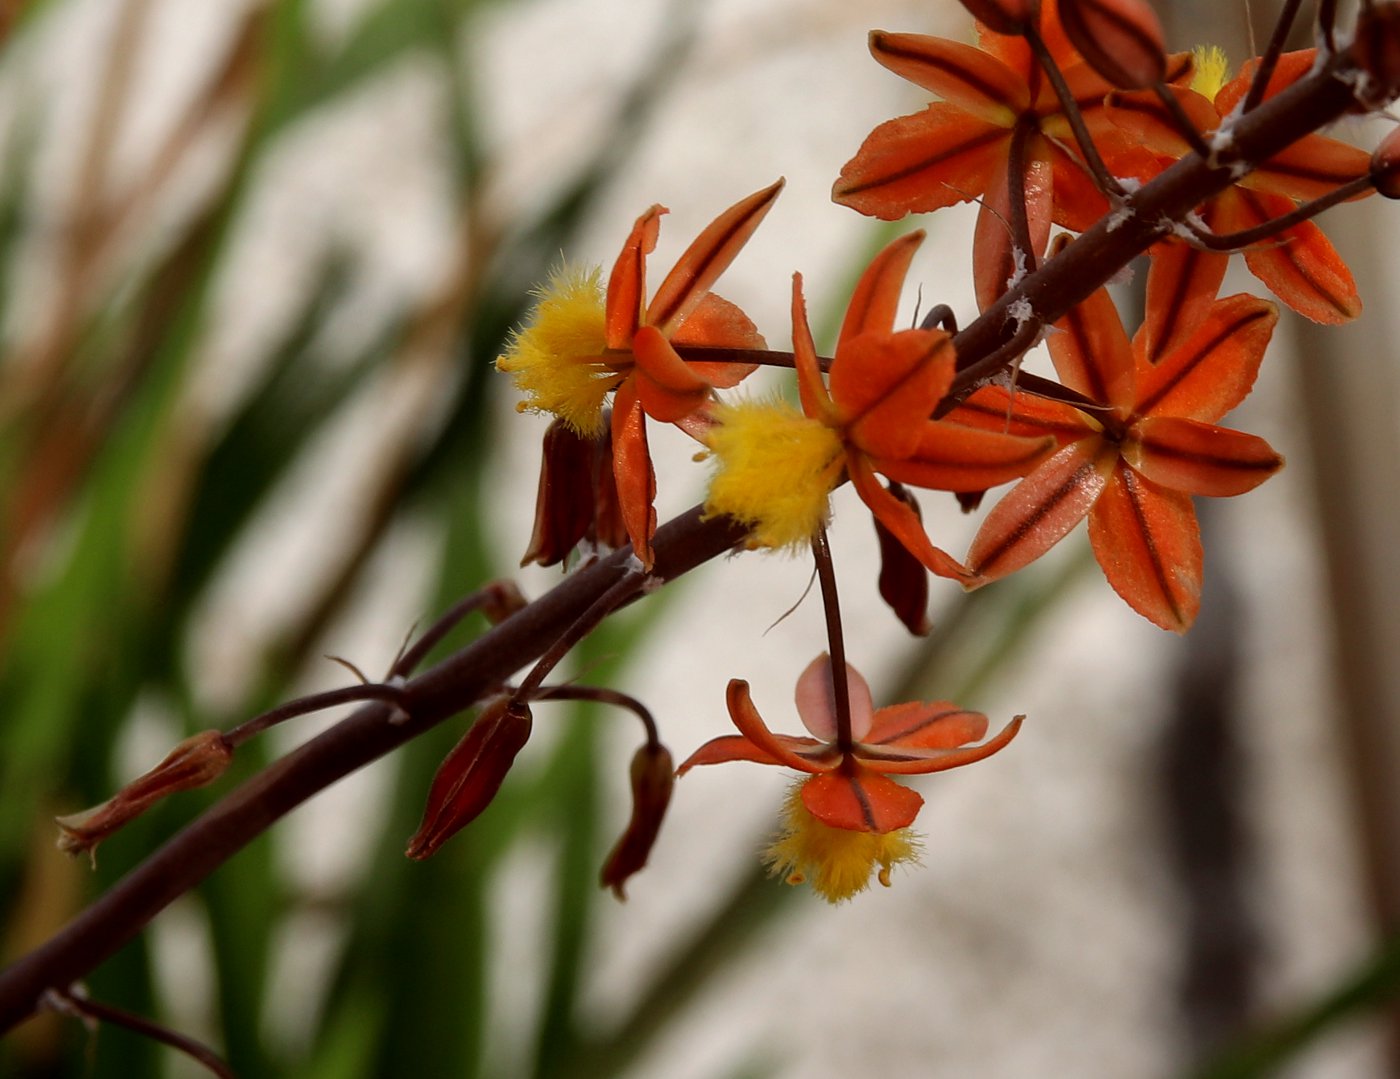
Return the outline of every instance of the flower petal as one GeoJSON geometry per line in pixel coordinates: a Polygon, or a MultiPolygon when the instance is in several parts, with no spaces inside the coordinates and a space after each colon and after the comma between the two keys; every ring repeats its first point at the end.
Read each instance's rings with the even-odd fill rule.
{"type": "Polygon", "coordinates": [[[1112,299],[1105,288],[1100,288],[1079,304],[1053,325],[1062,332],[1050,335],[1048,342],[1052,360],[1062,382],[1068,387],[1094,400],[1124,411],[1131,409],[1135,396],[1135,365],[1130,343],[1112,299]]]}
{"type": "Polygon", "coordinates": [[[1282,467],[1283,459],[1263,439],[1249,434],[1174,416],[1150,416],[1138,421],[1123,444],[1123,460],[1154,483],[1183,492],[1219,497],[1242,494],[1259,485],[1282,467]]]}
{"type": "Polygon", "coordinates": [[[656,203],[638,218],[610,274],[606,296],[606,343],[608,348],[624,350],[630,346],[632,336],[641,320],[645,293],[645,272],[646,258],[656,247],[660,217],[670,211],[656,203]]]}
{"type": "MultiPolygon", "coordinates": [[[[1151,248],[1151,264],[1147,280],[1145,318],[1133,341],[1135,351],[1149,362],[1154,363],[1164,355],[1183,344],[1209,313],[1227,269],[1229,258],[1227,254],[1207,251],[1170,238],[1151,248]]],[[[1206,210],[1206,223],[1212,226],[1211,207],[1209,203],[1206,210]]]]}
{"type": "Polygon", "coordinates": [[[645,568],[650,569],[653,560],[651,538],[656,528],[655,499],[655,476],[649,455],[644,414],[637,392],[634,379],[627,379],[615,393],[611,421],[613,444],[613,469],[617,487],[619,509],[634,552],[645,568]]]}
{"type": "Polygon", "coordinates": [[[793,277],[792,311],[794,366],[798,381],[799,395],[804,414],[834,428],[840,425],[839,413],[834,405],[823,379],[807,316],[801,273],[795,273],[793,277]]]}
{"type": "Polygon", "coordinates": [[[876,127],[844,168],[833,187],[833,200],[867,215],[893,221],[910,213],[927,212],[973,198],[986,191],[996,170],[1004,164],[1009,132],[1006,128],[980,121],[948,103],[935,102],[919,113],[890,120],[876,127]]]}
{"type": "MultiPolygon", "coordinates": [[[[977,301],[981,311],[990,307],[1027,268],[1026,253],[1017,251],[1010,225],[1009,159],[1001,162],[1000,172],[991,180],[980,208],[974,233],[973,272],[977,301]]],[[[1037,259],[1044,253],[1049,237],[1053,200],[1053,172],[1043,139],[1037,135],[1027,139],[1023,176],[1023,201],[1032,252],[1037,259]]]]}
{"type": "Polygon", "coordinates": [[[687,249],[658,288],[646,311],[646,322],[669,336],[690,314],[737,255],[771,208],[786,181],[781,180],[737,202],[711,222],[687,249]]]}
{"type": "MultiPolygon", "coordinates": [[[[1367,174],[1370,170],[1370,154],[1360,148],[1323,136],[1314,134],[1305,136],[1263,162],[1253,171],[1240,180],[1241,187],[1268,192],[1295,200],[1304,201],[1328,194],[1335,188],[1367,174]]],[[[1354,198],[1363,198],[1371,192],[1364,190],[1354,198]]]]}
{"type": "Polygon", "coordinates": [[[892,746],[888,748],[862,746],[856,751],[860,761],[870,769],[885,774],[924,774],[956,768],[982,760],[1000,751],[1013,739],[1020,730],[1024,717],[1018,716],[992,738],[980,745],[961,748],[909,748],[892,746]]]}
{"type": "Polygon", "coordinates": [[[943,423],[953,423],[999,434],[1010,434],[1024,437],[1053,436],[1061,443],[1077,440],[1100,431],[1102,427],[1088,419],[1085,413],[1064,403],[1039,397],[1023,391],[1013,392],[1002,386],[988,386],[978,390],[962,401],[943,418],[943,423]]]}
{"type": "Polygon", "coordinates": [[[669,341],[654,327],[647,325],[638,328],[633,339],[633,354],[636,361],[632,380],[642,407],[646,414],[662,422],[676,422],[702,408],[710,398],[711,385],[696,373],[677,353],[669,341]]]}
{"type": "MultiPolygon", "coordinates": [[[[916,636],[926,636],[933,628],[928,613],[929,585],[928,571],[880,521],[872,515],[879,545],[881,561],[877,587],[882,598],[909,631],[916,636]]],[[[917,500],[901,485],[893,481],[888,487],[891,495],[906,505],[921,520],[917,500]]]]}
{"type": "Polygon", "coordinates": [[[731,679],[726,690],[726,703],[732,720],[740,732],[757,750],[767,753],[775,762],[801,771],[814,773],[828,770],[838,762],[823,766],[799,755],[791,737],[774,734],[767,726],[751,700],[748,683],[740,679],[731,679]]]}
{"type": "Polygon", "coordinates": [[[862,274],[850,299],[838,339],[837,354],[850,339],[872,332],[890,333],[893,329],[901,292],[912,258],[925,236],[921,228],[899,238],[886,246],[870,263],[862,274]]]}
{"type": "Polygon", "coordinates": [[[925,488],[963,492],[982,491],[1025,475],[1053,451],[1057,443],[1052,437],[1023,438],[942,421],[926,421],[917,428],[918,438],[914,448],[904,457],[897,459],[879,459],[874,463],[877,469],[891,479],[925,488]]]}
{"type": "Polygon", "coordinates": [[[884,833],[909,826],[924,803],[922,797],[915,791],[868,769],[856,767],[819,775],[803,783],[801,790],[801,802],[813,816],[828,826],[853,831],[884,833]]]}
{"type": "Polygon", "coordinates": [[[988,726],[987,717],[982,713],[968,710],[948,701],[923,702],[913,701],[886,706],[876,711],[870,731],[862,740],[864,747],[895,746],[904,748],[943,749],[957,748],[984,737],[988,726]]]}
{"type": "MultiPolygon", "coordinates": [[[[795,702],[799,716],[808,731],[823,742],[834,742],[838,738],[835,705],[834,669],[829,653],[822,653],[806,667],[796,683],[795,702]]],[[[870,727],[874,712],[871,692],[865,680],[856,669],[847,662],[846,667],[848,698],[851,722],[851,736],[857,740],[863,738],[870,727]]]]}
{"type": "Polygon", "coordinates": [[[881,65],[983,121],[1010,128],[1031,105],[1030,93],[1024,78],[983,50],[952,40],[923,35],[873,30],[869,36],[869,51],[881,65]]]}
{"type": "Polygon", "coordinates": [[[941,330],[912,329],[895,333],[873,332],[849,340],[838,351],[830,371],[830,391],[849,442],[870,456],[900,458],[914,451],[918,444],[920,431],[951,384],[955,366],[955,352],[949,335],[941,330]]]}
{"type": "MultiPolygon", "coordinates": [[[[766,349],[766,342],[755,325],[738,306],[713,293],[708,293],[670,337],[672,344],[735,349],[766,349]]],[[[756,364],[724,362],[689,361],[689,368],[716,388],[732,388],[758,368],[756,364]]]]}
{"type": "MultiPolygon", "coordinates": [[[[683,775],[694,767],[698,766],[739,761],[775,765],[785,765],[787,761],[760,747],[742,735],[725,735],[713,739],[702,745],[677,768],[677,775],[683,775]]],[[[772,738],[794,753],[804,748],[818,748],[823,744],[811,738],[772,734],[772,738]]]]}
{"type": "Polygon", "coordinates": [[[1094,553],[1110,585],[1132,608],[1158,626],[1180,634],[1188,630],[1199,609],[1203,558],[1198,525],[1190,495],[1157,486],[1121,462],[1089,515],[1089,536],[1094,553]]]}
{"type": "Polygon", "coordinates": [[[1184,343],[1151,365],[1140,359],[1138,369],[1138,399],[1136,409],[1139,415],[1176,415],[1213,423],[1239,404],[1251,389],[1277,319],[1277,308],[1268,301],[1246,294],[1238,294],[1215,302],[1203,322],[1184,343]]]}
{"type": "MultiPolygon", "coordinates": [[[[1174,116],[1161,102],[1153,91],[1117,92],[1109,94],[1105,103],[1105,113],[1111,122],[1131,140],[1161,155],[1177,159],[1191,151],[1191,144],[1177,125],[1174,116]]],[[[1173,94],[1199,132],[1206,133],[1219,127],[1220,115],[1213,104],[1199,93],[1184,87],[1169,86],[1168,91],[1173,94]]]]}
{"type": "Polygon", "coordinates": [[[1118,456],[1117,449],[1101,438],[1090,437],[1068,444],[1017,485],[988,515],[972,544],[967,567],[984,582],[1000,578],[1034,561],[1057,543],[1087,514],[1102,492],[1118,456]]]}
{"type": "Polygon", "coordinates": [[[908,506],[890,493],[876,477],[867,461],[859,455],[848,455],[847,469],[854,488],[875,516],[895,538],[928,569],[939,576],[965,581],[969,575],[967,570],[953,557],[931,543],[917,514],[908,506]]]}

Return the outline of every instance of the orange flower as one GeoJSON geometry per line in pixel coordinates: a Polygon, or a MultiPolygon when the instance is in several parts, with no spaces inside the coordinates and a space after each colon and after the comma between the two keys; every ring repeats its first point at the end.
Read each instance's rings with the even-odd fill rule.
{"type": "MultiPolygon", "coordinates": [[[[1208,201],[1200,210],[1201,223],[1213,233],[1226,234],[1255,228],[1292,211],[1299,202],[1315,199],[1369,172],[1369,154],[1357,148],[1318,134],[1308,134],[1240,178],[1239,182],[1208,201]]],[[[1279,299],[1303,316],[1321,323],[1340,323],[1358,316],[1362,307],[1355,283],[1345,263],[1316,224],[1307,220],[1279,232],[1275,238],[1245,251],[1246,265],[1279,299]]],[[[1147,316],[1142,330],[1148,357],[1155,358],[1178,347],[1204,318],[1223,280],[1229,254],[1203,250],[1172,238],[1155,246],[1147,286],[1147,316]]],[[[1247,94],[1257,61],[1253,61],[1233,80],[1224,82],[1224,55],[1215,49],[1199,58],[1193,86],[1169,88],[1207,141],[1227,127],[1226,122],[1247,94]]],[[[1191,150],[1190,143],[1151,92],[1112,94],[1105,113],[1125,134],[1159,156],[1148,177],[1191,150]]],[[[1266,98],[1284,90],[1313,69],[1316,49],[1283,54],[1266,90],[1266,98]]]]}
{"type": "Polygon", "coordinates": [[[825,653],[810,663],[798,680],[795,696],[798,714],[811,736],[773,734],[752,703],[747,681],[732,679],[727,690],[728,713],[741,734],[722,736],[703,745],[679,767],[678,776],[697,766],[743,760],[790,767],[809,774],[789,810],[787,832],[775,846],[772,860],[799,873],[795,884],[811,872],[818,891],[835,903],[864,888],[875,865],[890,856],[881,869],[881,882],[888,884],[888,871],[893,861],[913,859],[917,845],[900,833],[911,824],[923,802],[920,794],[889,778],[890,774],[922,774],[946,770],[984,759],[1002,749],[1017,733],[1024,718],[1018,716],[994,737],[975,747],[966,744],[986,735],[987,717],[946,702],[910,702],[874,709],[868,684],[854,668],[846,665],[852,741],[843,747],[839,738],[832,661],[825,653]],[[868,836],[894,836],[888,843],[872,842],[868,836]]]}
{"type": "MultiPolygon", "coordinates": [[[[1001,294],[1018,267],[1008,231],[1012,161],[1019,158],[1030,241],[1037,257],[1046,247],[1051,221],[1081,232],[1108,211],[1108,203],[1079,159],[1065,147],[1074,145],[1073,133],[1058,98],[1023,37],[997,34],[978,24],[980,48],[930,36],[872,31],[869,46],[877,62],[942,98],[918,113],[885,122],[871,133],[833,185],[834,201],[888,221],[981,197],[974,247],[974,277],[979,305],[985,308],[1001,294]]],[[[1066,40],[1053,0],[1045,0],[1041,9],[1041,32],[1102,155],[1112,158],[1129,152],[1129,146],[1102,114],[1102,100],[1113,87],[1082,60],[1066,40]]],[[[1168,78],[1179,77],[1185,65],[1173,61],[1168,78]]]]}
{"type": "Polygon", "coordinates": [[[1046,552],[1087,515],[1092,548],[1110,584],[1130,606],[1161,627],[1185,633],[1199,609],[1203,554],[1191,494],[1232,496],[1252,489],[1283,465],[1281,457],[1261,438],[1213,425],[1248,395],[1278,315],[1273,304],[1244,293],[1215,302],[1192,336],[1154,364],[1146,354],[1145,333],[1130,343],[1107,291],[1100,289],[1059,323],[1049,342],[1052,359],[1065,387],[1106,407],[1089,413],[1066,404],[990,387],[976,392],[947,418],[977,427],[1054,435],[1063,447],[1017,485],[988,515],[973,543],[967,565],[982,583],[1008,575],[1046,552]]]}
{"type": "Polygon", "coordinates": [[[514,336],[497,368],[512,374],[527,400],[520,407],[553,412],[584,437],[601,433],[605,395],[613,393],[611,420],[613,463],[623,521],[636,555],[648,568],[652,561],[651,538],[655,528],[655,477],[648,450],[645,417],[681,425],[709,406],[713,387],[732,387],[754,370],[753,364],[684,362],[670,343],[761,350],[765,341],[739,308],[708,291],[762,221],[784,184],[781,180],[733,205],[713,221],[687,249],[647,303],[645,297],[646,258],[655,247],[664,206],[655,205],[639,217],[612,270],[603,300],[596,276],[561,271],[543,292],[533,322],[514,336]]]}

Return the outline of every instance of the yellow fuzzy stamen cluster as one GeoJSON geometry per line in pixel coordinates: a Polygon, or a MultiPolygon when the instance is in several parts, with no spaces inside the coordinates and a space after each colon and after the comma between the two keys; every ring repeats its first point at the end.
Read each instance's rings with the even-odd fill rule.
{"type": "Polygon", "coordinates": [[[828,497],[844,465],[841,439],[835,432],[782,399],[744,401],[716,406],[713,412],[715,423],[705,438],[717,467],[710,483],[705,509],[710,515],[727,515],[749,526],[752,545],[775,548],[804,548],[828,514],[828,497]]]}
{"type": "Polygon", "coordinates": [[[535,290],[538,301],[527,325],[513,332],[497,364],[499,370],[512,375],[517,388],[525,397],[518,407],[523,410],[550,412],[562,419],[574,432],[584,437],[597,437],[603,433],[603,405],[607,395],[621,379],[606,357],[605,300],[600,268],[563,266],[553,271],[547,284],[535,290]]]}
{"type": "Polygon", "coordinates": [[[896,865],[919,861],[920,840],[907,828],[885,833],[865,832],[834,828],[821,822],[807,810],[801,799],[802,782],[798,782],[790,791],[784,807],[782,830],[767,852],[765,862],[773,875],[783,875],[789,885],[807,883],[829,903],[839,904],[869,887],[872,871],[883,886],[891,886],[891,869],[896,865]]]}
{"type": "Polygon", "coordinates": [[[1209,46],[1201,45],[1192,50],[1195,69],[1190,88],[1211,101],[1229,79],[1229,63],[1225,52],[1218,46],[1209,46]]]}

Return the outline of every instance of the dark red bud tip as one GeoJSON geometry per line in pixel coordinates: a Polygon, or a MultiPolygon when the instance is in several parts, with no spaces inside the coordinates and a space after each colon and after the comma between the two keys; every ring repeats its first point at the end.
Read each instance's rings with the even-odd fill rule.
{"type": "Polygon", "coordinates": [[[1035,18],[1039,5],[1038,0],[960,0],[964,7],[979,21],[994,32],[1007,35],[1021,35],[1028,24],[1035,18]]]}
{"type": "Polygon", "coordinates": [[[1114,86],[1130,90],[1148,88],[1164,79],[1167,61],[1161,24],[1153,9],[1145,0],[1061,0],[1059,11],[1064,30],[1070,41],[1094,70],[1114,86]]]}
{"type": "Polygon", "coordinates": [[[1400,94],[1400,2],[1366,4],[1358,15],[1350,56],[1366,77],[1365,84],[1356,86],[1357,100],[1367,109],[1379,109],[1400,94]]]}
{"type": "Polygon", "coordinates": [[[210,730],[194,735],[178,744],[158,765],[124,787],[112,798],[100,805],[79,813],[56,818],[61,831],[58,841],[59,849],[75,855],[86,850],[91,856],[99,843],[169,794],[204,786],[212,782],[225,772],[233,758],[233,748],[220,731],[210,730]]]}
{"type": "Polygon", "coordinates": [[[482,610],[486,618],[494,625],[501,623],[527,606],[527,601],[516,584],[508,579],[489,583],[486,587],[486,595],[482,610]]]}
{"type": "Polygon", "coordinates": [[[1400,127],[1396,127],[1378,146],[1371,160],[1371,178],[1377,191],[1384,197],[1393,199],[1400,198],[1400,127]]]}
{"type": "Polygon", "coordinates": [[[431,856],[453,835],[477,817],[492,801],[517,755],[528,739],[532,728],[532,715],[527,704],[507,698],[499,698],[486,706],[481,715],[443,761],[432,781],[422,823],[407,845],[406,854],[410,859],[421,860],[431,856]]]}
{"type": "Polygon", "coordinates": [[[626,900],[625,881],[646,866],[669,803],[674,783],[673,759],[668,750],[660,744],[647,744],[637,751],[631,764],[632,812],[626,829],[609,855],[600,873],[600,886],[611,889],[619,900],[626,900]]]}
{"type": "MultiPolygon", "coordinates": [[[[927,612],[929,593],[929,575],[926,568],[878,518],[873,518],[879,544],[881,560],[878,588],[881,596],[908,630],[916,636],[926,636],[933,628],[927,612]]],[[[912,495],[898,482],[890,482],[889,493],[911,508],[917,517],[921,516],[919,505],[912,495]]]]}

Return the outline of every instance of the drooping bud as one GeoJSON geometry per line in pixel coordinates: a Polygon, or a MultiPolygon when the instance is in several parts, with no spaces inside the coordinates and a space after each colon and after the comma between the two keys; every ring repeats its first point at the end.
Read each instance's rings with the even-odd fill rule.
{"type": "Polygon", "coordinates": [[[612,468],[611,427],[605,425],[598,437],[581,437],[562,420],[554,420],[545,432],[533,534],[521,565],[536,563],[546,567],[563,561],[579,542],[587,540],[616,550],[628,542],[621,515],[612,468]]]}
{"type": "Polygon", "coordinates": [[[56,818],[61,831],[58,841],[58,848],[72,855],[87,851],[92,858],[99,843],[168,795],[180,791],[198,788],[211,783],[225,772],[233,757],[233,748],[221,731],[209,730],[192,736],[178,744],[159,764],[124,787],[108,801],[82,812],[56,818]]]}
{"type": "Polygon", "coordinates": [[[526,607],[528,603],[518,586],[514,582],[507,580],[500,580],[489,583],[484,589],[486,595],[481,608],[483,614],[492,625],[497,625],[526,607]]]}
{"type": "MultiPolygon", "coordinates": [[[[927,613],[929,593],[928,570],[880,521],[878,517],[873,517],[880,548],[881,566],[878,583],[880,595],[912,634],[926,637],[932,625],[927,613]]],[[[890,493],[911,508],[917,517],[922,518],[918,502],[901,484],[892,481],[889,485],[890,493]]]]}
{"type": "Polygon", "coordinates": [[[1008,35],[1019,35],[1036,16],[1039,5],[1038,0],[961,0],[962,4],[977,20],[996,33],[1008,35]]]}
{"type": "Polygon", "coordinates": [[[1380,144],[1371,158],[1371,177],[1376,189],[1382,196],[1392,199],[1400,198],[1400,127],[1396,127],[1380,144]]]}
{"type": "Polygon", "coordinates": [[[1145,0],[1060,0],[1059,13],[1066,35],[1092,69],[1116,87],[1129,90],[1145,89],[1163,80],[1167,63],[1162,26],[1155,12],[1145,0]]]}
{"type": "Polygon", "coordinates": [[[1358,15],[1350,53],[1357,66],[1368,76],[1368,85],[1357,87],[1358,102],[1366,109],[1379,109],[1400,94],[1400,3],[1364,4],[1358,15]]]}
{"type": "Polygon", "coordinates": [[[496,795],[515,758],[528,739],[532,728],[532,713],[525,703],[502,697],[488,704],[472,726],[442,762],[431,784],[422,823],[407,845],[406,854],[410,859],[421,860],[431,856],[453,835],[481,814],[496,795]]]}
{"type": "Polygon", "coordinates": [[[638,750],[631,763],[632,812],[627,827],[605,861],[600,874],[600,885],[611,889],[619,900],[626,900],[625,882],[646,865],[668,807],[674,783],[674,767],[671,754],[663,745],[648,743],[638,750]]]}

